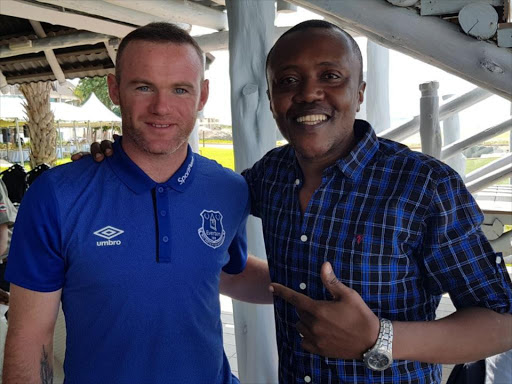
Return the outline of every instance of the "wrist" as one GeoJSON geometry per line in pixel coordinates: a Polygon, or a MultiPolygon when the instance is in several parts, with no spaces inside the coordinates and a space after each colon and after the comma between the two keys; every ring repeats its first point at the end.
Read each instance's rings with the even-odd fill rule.
{"type": "Polygon", "coordinates": [[[391,321],[383,318],[381,318],[378,336],[375,343],[367,352],[363,354],[363,359],[367,368],[377,371],[382,371],[388,368],[393,362],[392,352],[393,334],[393,326],[391,321]]]}

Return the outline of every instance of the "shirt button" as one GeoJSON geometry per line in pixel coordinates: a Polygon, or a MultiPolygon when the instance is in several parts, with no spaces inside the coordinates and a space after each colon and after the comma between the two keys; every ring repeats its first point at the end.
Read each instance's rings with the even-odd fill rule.
{"type": "Polygon", "coordinates": [[[163,193],[164,192],[164,188],[162,187],[158,187],[158,189],[157,189],[159,193],[163,193]]]}
{"type": "Polygon", "coordinates": [[[502,259],[501,256],[497,256],[496,259],[496,264],[499,264],[497,265],[501,264],[502,259]]]}
{"type": "Polygon", "coordinates": [[[295,185],[299,185],[300,183],[300,179],[296,179],[295,181],[295,185]]]}
{"type": "Polygon", "coordinates": [[[161,216],[166,216],[166,212],[167,211],[163,210],[160,212],[161,216]]]}
{"type": "Polygon", "coordinates": [[[162,241],[166,243],[170,240],[169,239],[167,236],[163,236],[162,240],[164,240],[162,241]]]}
{"type": "Polygon", "coordinates": [[[311,382],[311,378],[310,376],[306,376],[305,375],[304,380],[306,383],[310,383],[311,382]]]}
{"type": "Polygon", "coordinates": [[[302,290],[305,290],[306,288],[306,284],[302,282],[302,283],[299,284],[299,288],[302,290]]]}
{"type": "Polygon", "coordinates": [[[302,242],[306,242],[308,239],[309,238],[305,235],[302,235],[300,238],[300,239],[302,242]]]}

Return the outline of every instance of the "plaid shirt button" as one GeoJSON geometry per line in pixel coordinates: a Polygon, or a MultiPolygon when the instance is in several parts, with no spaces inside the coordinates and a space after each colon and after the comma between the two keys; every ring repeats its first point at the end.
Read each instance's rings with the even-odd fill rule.
{"type": "Polygon", "coordinates": [[[300,238],[300,239],[302,242],[306,242],[308,239],[309,238],[305,235],[302,235],[300,238]]]}

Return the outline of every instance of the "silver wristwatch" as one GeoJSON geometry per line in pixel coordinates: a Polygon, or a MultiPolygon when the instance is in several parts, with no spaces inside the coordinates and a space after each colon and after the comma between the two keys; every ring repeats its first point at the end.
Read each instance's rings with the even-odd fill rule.
{"type": "Polygon", "coordinates": [[[391,365],[393,360],[392,355],[393,327],[391,321],[383,318],[380,318],[380,328],[377,340],[374,346],[367,351],[362,357],[367,368],[377,371],[382,371],[386,369],[391,365]]]}

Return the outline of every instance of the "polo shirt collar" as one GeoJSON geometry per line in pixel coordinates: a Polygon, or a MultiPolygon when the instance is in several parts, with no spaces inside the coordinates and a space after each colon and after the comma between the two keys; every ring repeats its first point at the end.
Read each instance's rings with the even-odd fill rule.
{"type": "Polygon", "coordinates": [[[195,175],[196,162],[194,154],[190,146],[188,146],[186,159],[180,167],[169,180],[163,183],[158,183],[153,180],[128,157],[121,145],[122,136],[113,143],[113,155],[105,158],[118,178],[130,189],[135,193],[140,194],[156,187],[157,185],[171,188],[182,193],[191,184],[195,175]]]}

